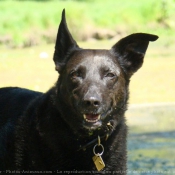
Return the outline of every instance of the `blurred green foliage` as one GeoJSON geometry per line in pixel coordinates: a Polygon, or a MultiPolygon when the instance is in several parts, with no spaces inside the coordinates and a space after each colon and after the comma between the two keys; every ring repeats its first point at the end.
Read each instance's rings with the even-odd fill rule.
{"type": "Polygon", "coordinates": [[[117,34],[137,32],[149,32],[164,35],[173,35],[175,27],[175,5],[174,0],[159,0],[161,1],[153,0],[142,1],[134,0],[107,0],[109,1],[101,0],[51,0],[48,1],[44,0],[31,1],[23,0],[7,0],[3,1],[0,1],[0,22],[1,26],[0,29],[0,44],[5,44],[11,47],[25,47],[42,43],[53,43],[55,38],[61,15],[62,9],[65,7],[68,25],[74,37],[79,40],[85,40],[91,37],[94,37],[96,32],[101,30],[108,29],[116,33],[117,34]]]}

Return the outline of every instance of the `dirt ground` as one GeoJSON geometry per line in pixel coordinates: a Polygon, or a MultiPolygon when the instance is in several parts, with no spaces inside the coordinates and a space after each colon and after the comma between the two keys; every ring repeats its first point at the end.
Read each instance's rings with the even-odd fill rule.
{"type": "Polygon", "coordinates": [[[129,128],[128,143],[128,174],[145,175],[155,174],[158,175],[171,175],[175,174],[175,104],[167,105],[164,104],[160,105],[155,105],[154,104],[147,106],[141,105],[135,106],[131,106],[128,111],[126,116],[128,121],[129,128]]]}

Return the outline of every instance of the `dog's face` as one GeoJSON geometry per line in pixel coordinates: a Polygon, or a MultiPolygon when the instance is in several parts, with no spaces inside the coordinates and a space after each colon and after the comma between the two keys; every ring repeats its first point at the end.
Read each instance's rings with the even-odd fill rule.
{"type": "Polygon", "coordinates": [[[143,62],[144,55],[148,46],[149,41],[155,41],[158,37],[154,35],[138,33],[139,34],[133,34],[121,40],[117,43],[109,50],[97,50],[83,49],[79,48],[68,30],[65,19],[65,13],[63,10],[62,19],[59,27],[55,49],[54,58],[56,66],[56,70],[61,74],[58,82],[59,86],[58,85],[59,98],[67,105],[67,109],[64,110],[65,114],[64,119],[75,132],[78,132],[83,129],[87,131],[97,131],[101,132],[101,130],[105,132],[111,131],[120,121],[126,108],[128,96],[128,86],[131,75],[139,69],[143,62]]]}
{"type": "Polygon", "coordinates": [[[90,130],[93,130],[107,124],[112,118],[110,116],[115,107],[125,98],[125,80],[121,69],[119,64],[113,55],[109,51],[105,50],[79,50],[74,53],[69,60],[66,65],[64,74],[64,78],[67,83],[62,84],[66,84],[61,91],[65,94],[68,94],[65,98],[74,109],[76,115],[81,122],[83,127],[90,130]]]}

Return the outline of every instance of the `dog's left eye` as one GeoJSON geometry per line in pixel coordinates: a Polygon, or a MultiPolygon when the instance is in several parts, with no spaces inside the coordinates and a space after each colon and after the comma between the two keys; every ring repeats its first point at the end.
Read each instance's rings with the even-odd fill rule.
{"type": "Polygon", "coordinates": [[[110,72],[106,74],[105,77],[107,77],[111,78],[115,77],[115,74],[110,72]]]}

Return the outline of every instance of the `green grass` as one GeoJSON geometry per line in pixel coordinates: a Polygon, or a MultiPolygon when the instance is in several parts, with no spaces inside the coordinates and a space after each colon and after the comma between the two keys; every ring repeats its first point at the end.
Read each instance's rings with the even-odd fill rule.
{"type": "MultiPolygon", "coordinates": [[[[49,45],[36,46],[29,48],[9,50],[5,49],[1,49],[0,54],[0,87],[7,86],[19,86],[31,89],[45,92],[56,82],[58,75],[55,69],[54,63],[52,57],[54,49],[54,45],[49,45]],[[41,59],[39,56],[41,52],[47,52],[49,56],[47,59],[41,59]]],[[[174,91],[175,87],[174,79],[173,75],[175,75],[174,45],[168,47],[162,46],[161,39],[155,42],[150,44],[145,59],[145,61],[141,69],[136,72],[131,79],[130,90],[130,104],[139,103],[167,102],[175,102],[175,95],[174,91]]],[[[105,48],[109,49],[116,41],[112,40],[111,41],[93,42],[81,42],[78,44],[84,48],[105,48]]]]}
{"type": "Polygon", "coordinates": [[[10,47],[25,47],[36,44],[54,42],[56,33],[60,20],[62,9],[66,7],[67,18],[68,24],[74,36],[79,40],[81,40],[93,35],[99,29],[109,29],[119,34],[124,33],[124,34],[134,32],[154,32],[160,35],[174,35],[174,31],[175,27],[174,23],[175,13],[175,7],[173,1],[171,0],[166,1],[165,11],[163,8],[163,1],[149,0],[145,1],[129,0],[110,0],[106,1],[102,0],[67,1],[56,0],[44,1],[26,1],[7,0],[3,1],[0,1],[0,21],[1,25],[0,32],[0,42],[4,44],[5,43],[10,47]]]}

